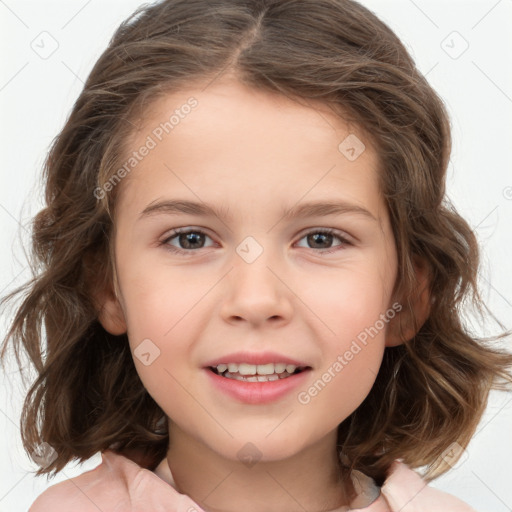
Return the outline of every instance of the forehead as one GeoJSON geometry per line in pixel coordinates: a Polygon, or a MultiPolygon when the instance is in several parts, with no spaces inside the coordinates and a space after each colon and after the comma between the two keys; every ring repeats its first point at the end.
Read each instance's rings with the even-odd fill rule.
{"type": "Polygon", "coordinates": [[[325,103],[315,100],[303,100],[299,103],[283,95],[253,89],[234,81],[217,81],[205,88],[198,87],[170,93],[157,99],[147,106],[142,119],[126,142],[126,159],[138,152],[137,161],[121,184],[123,190],[119,205],[139,207],[165,193],[180,190],[196,200],[202,197],[225,202],[231,199],[260,205],[277,200],[294,203],[307,195],[308,200],[315,200],[315,194],[338,191],[346,198],[372,206],[375,215],[382,206],[377,178],[378,158],[371,142],[360,129],[348,124],[325,103]]]}

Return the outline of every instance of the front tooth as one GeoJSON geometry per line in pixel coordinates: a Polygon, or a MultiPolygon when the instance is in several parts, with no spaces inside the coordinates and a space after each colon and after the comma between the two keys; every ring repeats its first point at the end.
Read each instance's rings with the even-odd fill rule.
{"type": "Polygon", "coordinates": [[[291,365],[286,365],[286,371],[289,373],[293,373],[296,369],[297,367],[294,365],[289,364],[291,365]]]}
{"type": "Polygon", "coordinates": [[[275,373],[280,374],[278,373],[283,373],[285,370],[287,365],[284,363],[277,363],[275,364],[274,365],[275,373]]]}
{"type": "Polygon", "coordinates": [[[238,370],[238,364],[234,363],[228,363],[228,369],[229,373],[236,373],[238,370]]]}
{"type": "Polygon", "coordinates": [[[274,363],[267,363],[269,364],[261,365],[257,365],[257,371],[258,375],[270,375],[274,373],[274,363]]]}
{"type": "Polygon", "coordinates": [[[242,363],[238,365],[238,372],[242,375],[255,375],[256,373],[256,365],[242,363]]]}

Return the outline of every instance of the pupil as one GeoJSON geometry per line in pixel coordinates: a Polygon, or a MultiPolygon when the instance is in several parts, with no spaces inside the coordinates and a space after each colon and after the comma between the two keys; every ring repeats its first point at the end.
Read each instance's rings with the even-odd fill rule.
{"type": "Polygon", "coordinates": [[[332,235],[325,233],[317,233],[309,236],[311,242],[311,238],[313,244],[321,243],[321,240],[319,243],[318,238],[320,237],[324,238],[325,237],[329,237],[328,241],[330,241],[331,238],[332,240],[332,235]]]}
{"type": "Polygon", "coordinates": [[[180,242],[182,245],[184,244],[186,248],[190,248],[190,244],[192,246],[200,241],[200,235],[197,233],[185,233],[180,236],[180,242]]]}

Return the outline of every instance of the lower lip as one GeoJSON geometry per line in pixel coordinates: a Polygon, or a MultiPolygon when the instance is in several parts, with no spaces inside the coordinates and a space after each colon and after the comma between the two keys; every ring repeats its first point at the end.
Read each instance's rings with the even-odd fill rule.
{"type": "Polygon", "coordinates": [[[276,401],[283,397],[302,384],[303,384],[310,370],[306,369],[301,372],[288,377],[277,380],[264,382],[249,382],[232,379],[220,376],[207,368],[206,371],[215,387],[233,398],[241,402],[251,404],[262,404],[276,401]]]}

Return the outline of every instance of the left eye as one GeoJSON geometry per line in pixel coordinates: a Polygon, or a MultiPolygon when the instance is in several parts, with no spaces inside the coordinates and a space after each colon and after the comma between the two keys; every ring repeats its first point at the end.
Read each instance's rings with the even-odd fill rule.
{"type": "Polygon", "coordinates": [[[320,229],[311,231],[301,238],[301,240],[306,238],[308,243],[312,243],[315,247],[312,248],[326,249],[330,250],[324,250],[319,254],[328,254],[334,252],[343,248],[343,246],[350,245],[352,244],[343,236],[335,231],[331,229],[320,229]],[[333,239],[337,239],[342,243],[332,248],[318,247],[318,244],[332,243],[333,239]]]}
{"type": "MultiPolygon", "coordinates": [[[[204,248],[204,239],[210,237],[200,230],[185,230],[175,229],[171,235],[161,242],[161,245],[165,245],[169,251],[177,253],[189,253],[194,252],[194,249],[200,249],[204,248]],[[176,239],[180,247],[170,244],[171,241],[176,239]]],[[[309,232],[302,236],[299,240],[306,239],[308,244],[313,244],[313,249],[323,249],[319,254],[324,254],[331,253],[340,249],[347,245],[353,245],[344,236],[331,229],[317,229],[309,232]],[[329,247],[322,247],[323,244],[332,244],[334,239],[338,239],[341,243],[333,248],[329,247]]]]}

